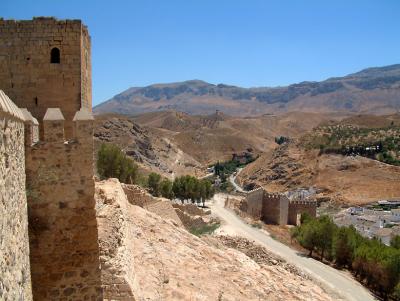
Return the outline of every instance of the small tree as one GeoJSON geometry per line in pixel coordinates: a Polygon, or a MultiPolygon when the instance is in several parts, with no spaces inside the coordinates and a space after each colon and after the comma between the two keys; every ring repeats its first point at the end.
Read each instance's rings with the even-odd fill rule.
{"type": "Polygon", "coordinates": [[[158,174],[153,172],[154,173],[150,173],[148,179],[148,184],[151,194],[155,196],[159,196],[160,194],[161,179],[161,175],[158,174]]]}
{"type": "Polygon", "coordinates": [[[172,182],[168,179],[164,179],[161,181],[160,188],[160,192],[163,197],[167,198],[172,199],[174,194],[173,191],[173,186],[172,182]]]}
{"type": "Polygon", "coordinates": [[[136,182],[137,176],[137,166],[132,159],[128,158],[124,152],[117,146],[113,144],[107,144],[103,143],[100,148],[98,152],[97,161],[97,170],[99,175],[102,179],[111,178],[118,178],[121,182],[126,183],[132,184],[136,182]]]}

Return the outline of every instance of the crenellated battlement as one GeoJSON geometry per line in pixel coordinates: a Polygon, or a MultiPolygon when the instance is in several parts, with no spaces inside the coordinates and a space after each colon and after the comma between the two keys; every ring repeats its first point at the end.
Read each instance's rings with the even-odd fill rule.
{"type": "Polygon", "coordinates": [[[73,134],[71,138],[67,140],[65,138],[65,120],[60,108],[48,108],[42,121],[42,125],[36,120],[26,108],[21,109],[22,114],[23,113],[25,121],[25,146],[32,146],[38,143],[42,144],[45,143],[54,143],[67,144],[75,142],[89,143],[93,136],[93,123],[94,119],[91,112],[83,108],[76,112],[72,122],[73,124],[73,134]],[[39,128],[42,127],[43,133],[43,140],[39,141],[39,128]]]}
{"type": "Polygon", "coordinates": [[[264,198],[271,199],[279,199],[285,195],[278,193],[270,193],[266,191],[264,191],[264,198]]]}
{"type": "Polygon", "coordinates": [[[0,300],[5,292],[10,300],[37,300],[103,300],[101,281],[97,225],[94,194],[93,121],[92,113],[91,41],[87,27],[79,20],[61,20],[51,17],[37,17],[30,20],[6,20],[0,17],[0,87],[4,92],[0,90],[0,216],[6,216],[5,227],[0,227],[0,236],[4,239],[0,246],[0,266],[0,287],[0,300]]]}
{"type": "MultiPolygon", "coordinates": [[[[26,156],[26,179],[28,191],[32,191],[28,196],[30,229],[31,267],[36,272],[32,274],[33,294],[37,300],[48,300],[48,292],[52,292],[54,299],[61,299],[66,289],[72,293],[71,300],[78,300],[84,290],[86,296],[101,296],[101,280],[99,266],[98,239],[95,209],[94,192],[93,124],[93,118],[92,113],[83,108],[76,112],[72,121],[73,133],[71,139],[65,140],[65,122],[63,114],[59,108],[48,108],[42,121],[43,139],[32,144],[33,138],[27,131],[25,152],[26,156]],[[51,275],[59,274],[60,270],[65,271],[56,278],[51,275]],[[53,246],[49,251],[46,246],[53,246]],[[80,275],[85,275],[84,281],[80,275]]],[[[32,126],[32,122],[26,121],[25,128],[32,126]]]]}
{"type": "Polygon", "coordinates": [[[306,206],[315,207],[317,206],[317,202],[314,200],[308,200],[302,199],[304,200],[290,200],[289,204],[292,205],[301,205],[306,206]]]}

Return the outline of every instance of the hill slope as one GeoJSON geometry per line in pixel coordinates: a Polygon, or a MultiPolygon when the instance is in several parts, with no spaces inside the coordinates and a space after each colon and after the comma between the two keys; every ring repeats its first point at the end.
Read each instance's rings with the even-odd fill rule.
{"type": "Polygon", "coordinates": [[[138,87],[130,88],[94,108],[95,113],[107,113],[112,112],[126,114],[136,114],[148,112],[171,110],[186,112],[190,114],[213,114],[216,109],[230,115],[245,116],[293,111],[318,112],[345,112],[383,114],[393,113],[400,109],[400,64],[383,67],[371,68],[342,77],[331,78],[320,82],[303,82],[284,87],[271,88],[267,87],[253,88],[244,88],[222,84],[215,85],[199,80],[194,80],[176,83],[151,85],[146,87],[138,87]]]}

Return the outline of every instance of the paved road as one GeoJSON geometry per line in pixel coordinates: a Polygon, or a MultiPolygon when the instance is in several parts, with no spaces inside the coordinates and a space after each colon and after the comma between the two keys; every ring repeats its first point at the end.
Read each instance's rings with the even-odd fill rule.
{"type": "Polygon", "coordinates": [[[226,195],[222,194],[216,194],[212,203],[209,204],[213,213],[220,217],[226,224],[229,228],[239,235],[254,241],[262,245],[267,249],[274,253],[279,255],[291,263],[297,266],[302,270],[308,273],[317,281],[332,295],[335,300],[364,301],[377,300],[371,295],[369,291],[352,278],[348,273],[342,272],[323,264],[318,261],[299,254],[294,250],[283,244],[275,240],[266,232],[255,228],[245,223],[231,211],[223,207],[226,195]]]}

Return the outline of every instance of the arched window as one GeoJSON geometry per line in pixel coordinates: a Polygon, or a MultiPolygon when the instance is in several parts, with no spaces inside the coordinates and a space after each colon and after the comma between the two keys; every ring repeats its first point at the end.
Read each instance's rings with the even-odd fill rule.
{"type": "Polygon", "coordinates": [[[59,64],[60,62],[60,51],[59,49],[55,47],[56,48],[52,48],[51,53],[51,61],[49,61],[53,64],[59,64]]]}

